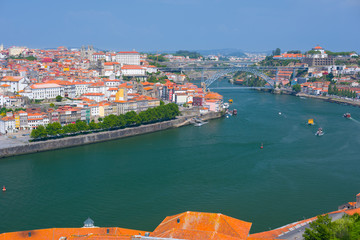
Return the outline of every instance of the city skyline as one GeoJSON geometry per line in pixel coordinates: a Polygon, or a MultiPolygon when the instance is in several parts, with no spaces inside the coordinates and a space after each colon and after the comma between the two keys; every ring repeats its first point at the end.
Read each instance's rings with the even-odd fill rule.
{"type": "Polygon", "coordinates": [[[5,46],[26,46],[32,48],[45,48],[61,46],[79,47],[83,45],[93,45],[100,49],[115,50],[122,50],[135,49],[139,51],[172,51],[181,49],[194,50],[200,50],[230,48],[241,49],[245,51],[268,51],[278,47],[284,50],[308,50],[318,44],[326,49],[334,51],[360,51],[357,40],[360,34],[356,29],[356,23],[360,22],[360,2],[355,0],[339,1],[332,0],[328,1],[323,0],[295,2],[281,0],[271,1],[258,0],[250,2],[242,1],[213,1],[139,0],[129,2],[109,1],[100,3],[96,1],[80,1],[74,2],[64,1],[50,5],[41,0],[33,2],[22,1],[12,2],[1,2],[4,9],[16,9],[16,14],[11,11],[4,11],[0,17],[5,30],[0,40],[5,46]]]}

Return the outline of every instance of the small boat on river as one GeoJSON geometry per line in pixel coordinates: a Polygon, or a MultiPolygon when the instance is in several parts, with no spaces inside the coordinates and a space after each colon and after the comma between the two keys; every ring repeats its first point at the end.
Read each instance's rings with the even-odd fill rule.
{"type": "Polygon", "coordinates": [[[233,115],[237,115],[237,110],[235,108],[233,111],[233,115]]]}
{"type": "Polygon", "coordinates": [[[349,113],[345,113],[343,116],[348,119],[352,118],[351,117],[351,114],[349,113]]]}
{"type": "Polygon", "coordinates": [[[229,99],[228,101],[229,103],[233,103],[233,99],[229,99]]]}
{"type": "Polygon", "coordinates": [[[194,126],[200,127],[201,126],[208,123],[208,122],[202,120],[198,118],[194,118],[193,120],[195,120],[193,122],[194,126]]]}
{"type": "Polygon", "coordinates": [[[194,123],[194,126],[200,127],[201,126],[208,123],[209,122],[203,122],[205,121],[201,122],[198,122],[194,123]]]}
{"type": "Polygon", "coordinates": [[[314,120],[312,119],[308,119],[308,125],[314,125],[314,120]]]}
{"type": "Polygon", "coordinates": [[[324,133],[322,129],[323,128],[319,128],[317,132],[315,134],[316,136],[320,136],[324,135],[324,133]]]}

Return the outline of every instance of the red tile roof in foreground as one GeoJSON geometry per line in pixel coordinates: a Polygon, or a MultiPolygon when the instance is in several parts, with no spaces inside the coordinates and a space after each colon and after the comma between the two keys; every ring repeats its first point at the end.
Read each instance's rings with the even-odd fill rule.
{"type": "Polygon", "coordinates": [[[230,240],[241,239],[247,239],[252,223],[242,221],[222,214],[195,212],[185,212],[177,215],[166,217],[163,221],[154,231],[150,236],[155,237],[185,239],[200,239],[204,240],[209,239],[226,239],[230,240]]]}
{"type": "MultiPolygon", "coordinates": [[[[242,239],[253,240],[272,240],[276,239],[283,233],[291,228],[316,220],[316,217],[289,224],[285,226],[273,230],[249,235],[249,233],[252,223],[239,220],[222,214],[195,212],[187,212],[167,217],[160,224],[150,235],[151,237],[184,239],[219,240],[238,240],[242,239]]],[[[60,239],[64,237],[68,240],[79,240],[83,239],[92,240],[131,240],[131,237],[137,235],[145,236],[145,231],[134,230],[115,227],[105,228],[93,227],[95,228],[58,228],[34,230],[6,233],[0,234],[0,240],[21,240],[25,239],[34,240],[47,240],[60,239]]],[[[339,213],[343,212],[347,214],[352,215],[356,213],[360,214],[360,208],[355,209],[335,211],[327,214],[339,213]]]]}
{"type": "Polygon", "coordinates": [[[26,231],[6,233],[0,234],[0,240],[21,240],[25,239],[36,240],[46,240],[59,239],[62,237],[66,237],[67,240],[72,239],[114,239],[118,240],[122,239],[126,239],[130,240],[132,235],[144,235],[145,231],[134,230],[115,227],[113,228],[59,228],[45,229],[26,231]],[[109,231],[109,233],[106,232],[109,231]]]}

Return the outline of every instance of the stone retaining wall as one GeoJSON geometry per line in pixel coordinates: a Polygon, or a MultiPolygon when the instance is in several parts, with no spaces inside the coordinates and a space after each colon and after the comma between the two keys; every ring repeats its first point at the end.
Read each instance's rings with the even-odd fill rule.
{"type": "MultiPolygon", "coordinates": [[[[142,125],[137,127],[123,129],[90,134],[77,136],[62,138],[63,139],[48,140],[40,142],[34,142],[18,146],[0,149],[0,158],[17,155],[32,153],[51,150],[65,148],[106,141],[127,137],[159,131],[168,129],[176,127],[180,125],[184,122],[188,120],[188,117],[180,117],[180,118],[168,121],[146,125],[142,125]]],[[[215,113],[211,112],[200,117],[205,120],[207,120],[221,117],[223,115],[220,113],[215,113]]]]}

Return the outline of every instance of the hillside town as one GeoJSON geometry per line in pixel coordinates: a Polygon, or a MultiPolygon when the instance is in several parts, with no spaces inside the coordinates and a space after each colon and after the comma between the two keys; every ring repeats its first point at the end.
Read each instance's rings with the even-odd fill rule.
{"type": "Polygon", "coordinates": [[[326,96],[336,98],[349,98],[355,100],[360,98],[360,60],[359,55],[355,52],[333,52],[326,50],[320,46],[315,46],[304,54],[299,51],[290,51],[280,54],[267,57],[267,59],[258,64],[268,66],[282,66],[273,77],[276,81],[278,88],[292,87],[294,91],[315,96],[326,96]]]}
{"type": "MultiPolygon", "coordinates": [[[[163,103],[175,103],[179,106],[194,109],[200,113],[205,113],[211,111],[220,111],[223,102],[220,94],[208,92],[192,83],[185,82],[186,75],[159,71],[156,66],[150,65],[146,55],[135,51],[108,52],[96,51],[90,46],[79,49],[68,49],[64,46],[49,50],[35,49],[30,49],[26,47],[10,47],[6,49],[1,45],[0,50],[0,105],[1,109],[0,134],[5,134],[35,129],[40,125],[45,126],[51,123],[57,122],[64,126],[80,120],[87,123],[100,121],[105,117],[111,115],[118,115],[133,111],[137,113],[159,106],[163,103]]],[[[169,60],[174,56],[168,55],[169,60]]]]}
{"type": "MultiPolygon", "coordinates": [[[[33,49],[15,46],[6,48],[0,45],[0,105],[1,109],[0,134],[5,134],[35,129],[40,125],[45,126],[51,123],[58,122],[63,126],[80,121],[97,123],[107,116],[125,114],[132,111],[137,113],[160,106],[161,103],[174,103],[183,108],[195,110],[200,114],[208,112],[218,112],[222,110],[223,102],[222,96],[214,92],[210,92],[188,81],[188,77],[182,72],[168,72],[159,70],[163,63],[200,65],[205,62],[216,65],[223,56],[209,55],[205,57],[196,52],[180,51],[175,54],[142,54],[136,51],[124,51],[116,52],[95,50],[93,46],[83,46],[79,49],[71,49],[61,46],[55,49],[33,49]]],[[[320,46],[316,46],[310,50],[304,53],[298,50],[281,53],[280,49],[276,49],[272,55],[266,57],[248,54],[241,58],[237,57],[228,57],[223,67],[238,63],[239,59],[246,61],[250,60],[255,61],[254,67],[264,67],[269,69],[262,70],[275,82],[274,88],[294,93],[303,94],[300,96],[326,97],[349,100],[360,103],[360,63],[358,54],[354,52],[332,52],[320,46]]],[[[263,80],[246,72],[234,75],[235,84],[254,86],[270,86],[263,80]]]]}

